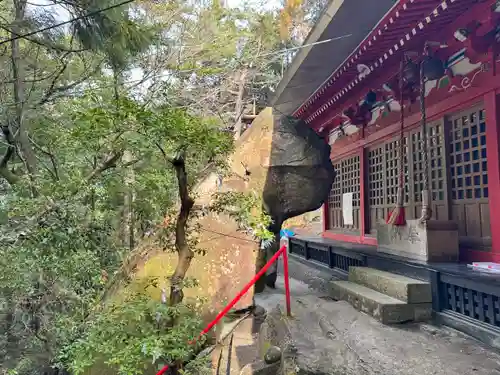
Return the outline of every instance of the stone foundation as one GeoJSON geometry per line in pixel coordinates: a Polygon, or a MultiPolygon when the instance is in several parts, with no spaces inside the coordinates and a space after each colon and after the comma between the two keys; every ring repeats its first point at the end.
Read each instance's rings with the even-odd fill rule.
{"type": "Polygon", "coordinates": [[[377,230],[378,252],[400,256],[412,260],[416,260],[426,262],[457,262],[459,255],[459,244],[458,227],[456,222],[431,220],[424,224],[420,224],[418,220],[407,220],[406,226],[393,226],[382,223],[377,224],[377,230]]]}

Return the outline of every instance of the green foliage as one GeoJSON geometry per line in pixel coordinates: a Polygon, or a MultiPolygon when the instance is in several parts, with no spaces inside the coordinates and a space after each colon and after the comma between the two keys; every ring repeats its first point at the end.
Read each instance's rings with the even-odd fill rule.
{"type": "Polygon", "coordinates": [[[263,209],[262,198],[254,192],[247,193],[237,192],[224,192],[215,194],[215,201],[211,208],[214,212],[223,213],[227,213],[236,220],[242,229],[248,231],[257,238],[263,240],[269,240],[274,239],[274,235],[267,229],[272,222],[270,215],[267,215],[263,209]]]}
{"type": "MultiPolygon", "coordinates": [[[[116,101],[91,94],[62,102],[34,124],[34,136],[39,140],[38,147],[45,150],[44,166],[34,178],[38,198],[30,197],[27,178],[23,177],[0,202],[0,209],[9,220],[0,229],[0,269],[5,270],[0,277],[0,316],[7,316],[0,331],[0,352],[4,360],[2,366],[27,375],[31,369],[47,366],[62,349],[61,365],[69,365],[78,373],[91,361],[104,361],[123,374],[138,374],[147,361],[172,360],[187,361],[196,349],[183,345],[200,327],[195,312],[182,305],[172,310],[135,293],[124,303],[92,316],[107,285],[107,278],[113,276],[128,253],[118,233],[122,221],[117,207],[123,206],[124,195],[130,188],[134,193],[132,208],[136,236],[140,238],[159,225],[177,200],[177,183],[171,160],[177,150],[185,150],[189,181],[196,182],[198,173],[210,163],[223,164],[228,152],[232,150],[232,137],[218,129],[218,121],[192,116],[185,110],[166,107],[149,108],[127,97],[116,101]],[[155,325],[146,319],[154,312],[170,317],[179,315],[179,319],[170,330],[154,331],[155,325]],[[132,333],[125,323],[128,319],[137,323],[137,332],[132,333]],[[124,335],[132,335],[129,343],[119,345],[124,335]],[[134,159],[127,162],[122,156],[128,151],[134,159]],[[94,357],[100,353],[107,358],[94,357]]],[[[192,284],[191,280],[186,280],[185,286],[192,284]]]]}
{"type": "Polygon", "coordinates": [[[91,226],[84,225],[78,212],[79,205],[66,204],[51,215],[47,215],[39,225],[29,227],[21,223],[27,219],[20,214],[29,210],[26,204],[23,208],[23,199],[13,199],[7,203],[23,210],[15,210],[16,218],[11,218],[8,226],[3,226],[0,235],[0,266],[3,271],[0,275],[0,299],[4,302],[0,307],[0,316],[7,317],[2,323],[4,329],[0,330],[0,350],[4,359],[2,367],[17,370],[19,374],[29,373],[30,369],[44,367],[52,360],[53,353],[71,341],[89,312],[94,306],[106,282],[102,276],[103,269],[112,274],[119,261],[122,249],[110,240],[113,231],[103,223],[94,222],[91,226]]]}
{"type": "Polygon", "coordinates": [[[184,370],[187,375],[195,370],[202,370],[204,363],[194,362],[193,358],[203,345],[205,338],[198,340],[194,345],[190,345],[190,341],[197,337],[203,325],[196,311],[191,307],[181,304],[171,307],[161,302],[153,301],[142,293],[133,293],[118,303],[111,304],[97,314],[91,323],[86,324],[80,338],[67,347],[59,359],[69,364],[69,368],[74,375],[82,374],[93,366],[104,366],[115,370],[120,375],[138,375],[165,364],[184,363],[190,362],[184,370]]]}
{"type": "MultiPolygon", "coordinates": [[[[189,189],[209,170],[227,170],[227,157],[233,149],[233,134],[219,130],[235,122],[235,76],[248,69],[243,92],[243,107],[258,95],[260,90],[277,83],[281,72],[280,57],[269,59],[265,54],[282,48],[277,15],[249,10],[225,9],[212,3],[176,1],[158,2],[140,1],[83,18],[68,28],[61,27],[4,45],[0,78],[5,83],[0,89],[0,124],[18,138],[13,142],[16,153],[8,160],[2,159],[9,146],[7,138],[2,136],[0,144],[0,333],[0,373],[27,375],[50,372],[50,366],[69,369],[76,374],[93,364],[106,366],[122,374],[144,373],[145,366],[171,361],[189,362],[188,373],[198,363],[189,361],[199,347],[188,347],[186,343],[201,328],[197,310],[181,304],[173,309],[138,292],[106,306],[104,298],[132,255],[129,244],[147,239],[172,250],[174,219],[164,226],[164,217],[176,218],[178,198],[178,184],[171,160],[180,152],[184,152],[189,189]],[[148,81],[143,87],[133,82],[131,68],[141,68],[148,81]],[[32,150],[33,158],[28,162],[22,155],[25,150],[32,150]],[[18,46],[18,58],[13,58],[12,46],[18,46]],[[21,102],[16,99],[16,93],[25,97],[21,102]],[[15,71],[21,80],[13,79],[15,71]]],[[[269,218],[263,213],[260,198],[254,194],[230,193],[218,196],[214,210],[228,213],[257,238],[270,239],[269,218]]],[[[24,1],[0,1],[0,14],[7,30],[17,27],[24,33],[55,24],[54,8],[31,2],[27,11],[17,14],[13,9],[24,1]]],[[[115,4],[121,0],[50,0],[64,7],[73,18],[115,4]]],[[[193,249],[198,243],[196,225],[189,221],[188,242],[193,249]]],[[[185,279],[182,286],[196,285],[196,280],[185,279]]],[[[8,31],[0,30],[3,39],[11,37],[8,31]]],[[[196,252],[202,254],[204,250],[196,246],[196,252]]]]}

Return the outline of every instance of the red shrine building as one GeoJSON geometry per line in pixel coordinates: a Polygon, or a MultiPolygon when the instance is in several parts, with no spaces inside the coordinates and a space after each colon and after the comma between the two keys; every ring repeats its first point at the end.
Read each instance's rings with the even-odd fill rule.
{"type": "Polygon", "coordinates": [[[500,0],[332,0],[305,43],[309,45],[298,52],[276,91],[273,107],[277,113],[294,115],[327,139],[332,149],[331,159],[337,173],[328,201],[323,208],[323,236],[298,237],[291,240],[291,253],[297,260],[330,271],[340,278],[346,278],[351,266],[366,266],[429,281],[432,286],[432,314],[439,322],[455,327],[497,347],[500,334],[500,275],[475,271],[466,265],[472,262],[500,262],[500,0]],[[405,219],[398,226],[387,224],[387,219],[398,205],[398,193],[405,219]],[[422,220],[422,205],[429,207],[427,219],[422,220]]]}

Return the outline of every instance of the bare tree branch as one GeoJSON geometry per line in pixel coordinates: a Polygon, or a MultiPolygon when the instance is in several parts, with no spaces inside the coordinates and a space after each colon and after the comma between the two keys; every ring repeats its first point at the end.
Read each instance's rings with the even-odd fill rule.
{"type": "Polygon", "coordinates": [[[57,79],[62,75],[64,71],[67,67],[67,63],[62,67],[59,73],[53,80],[49,88],[40,102],[39,105],[42,105],[47,103],[54,99],[55,99],[54,94],[60,93],[68,91],[85,82],[94,75],[101,69],[103,61],[97,65],[94,69],[77,80],[68,85],[56,87],[57,79]]]}
{"type": "Polygon", "coordinates": [[[35,147],[37,149],[50,158],[52,166],[52,169],[47,168],[52,175],[56,181],[59,181],[59,177],[57,165],[54,154],[45,149],[38,144],[30,137],[29,138],[31,142],[35,147]]]}
{"type": "Polygon", "coordinates": [[[123,155],[123,151],[114,151],[104,158],[98,166],[86,177],[86,181],[89,182],[93,180],[95,178],[100,175],[105,171],[109,169],[114,168],[117,166],[117,162],[123,155]]]}

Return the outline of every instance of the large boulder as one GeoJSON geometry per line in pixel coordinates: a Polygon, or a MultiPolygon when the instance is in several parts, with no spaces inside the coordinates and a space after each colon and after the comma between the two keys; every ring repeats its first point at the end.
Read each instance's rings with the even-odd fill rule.
{"type": "MultiPolygon", "coordinates": [[[[213,203],[214,193],[227,191],[252,192],[267,199],[270,213],[284,219],[311,209],[317,209],[326,197],[331,186],[333,168],[328,164],[329,146],[303,123],[297,122],[288,123],[274,116],[271,108],[267,108],[259,114],[250,127],[236,143],[234,152],[230,159],[230,173],[223,179],[214,171],[208,170],[206,175],[194,189],[195,207],[208,207],[213,203]],[[281,147],[287,149],[294,148],[293,154],[287,151],[284,155],[277,150],[281,147]],[[314,175],[310,174],[309,168],[314,168],[314,175]]],[[[198,219],[199,231],[199,247],[206,250],[206,255],[196,255],[186,276],[198,279],[199,287],[185,289],[185,298],[192,300],[205,297],[205,307],[211,317],[220,310],[253,278],[258,255],[264,255],[259,250],[259,245],[252,236],[241,231],[235,221],[226,215],[208,213],[198,219]]],[[[147,256],[138,267],[137,277],[141,278],[154,276],[164,278],[171,275],[177,263],[177,254],[158,250],[148,252],[147,256]]],[[[234,308],[243,310],[253,304],[253,288],[234,308]]],[[[157,289],[151,291],[155,297],[159,298],[161,288],[165,288],[166,282],[159,284],[157,289]]],[[[298,226],[307,226],[312,220],[295,219],[298,226]]]]}
{"type": "MultiPolygon", "coordinates": [[[[213,201],[214,193],[231,191],[253,193],[263,197],[264,206],[276,224],[270,228],[277,236],[284,220],[318,209],[327,198],[332,184],[335,172],[330,161],[330,146],[303,122],[287,117],[274,115],[271,108],[267,108],[259,114],[250,127],[236,143],[234,152],[230,160],[230,174],[222,179],[215,173],[211,173],[196,187],[197,205],[208,207],[213,201]]],[[[208,214],[198,221],[202,229],[200,236],[201,246],[207,249],[207,256],[202,259],[204,265],[212,265],[214,279],[210,283],[218,292],[217,296],[226,300],[235,295],[253,276],[255,272],[254,264],[259,268],[277,249],[278,241],[271,247],[262,251],[252,237],[238,230],[233,220],[225,215],[208,214]]],[[[253,290],[235,307],[244,308],[252,304],[253,290]]],[[[268,285],[272,285],[276,275],[276,267],[272,267],[268,276],[268,285]]],[[[262,282],[255,290],[262,291],[262,282]]]]}
{"type": "MultiPolygon", "coordinates": [[[[335,172],[330,159],[330,145],[303,121],[289,116],[274,116],[270,158],[267,167],[267,174],[263,194],[263,205],[273,221],[269,229],[275,234],[275,242],[267,245],[265,254],[258,261],[257,269],[261,267],[279,248],[280,231],[284,222],[288,219],[313,211],[318,210],[327,199],[335,176],[335,172]]],[[[267,275],[266,285],[274,288],[277,275],[277,268],[272,266],[267,275]]],[[[256,291],[263,291],[265,283],[259,282],[256,286],[256,291]]]]}
{"type": "Polygon", "coordinates": [[[281,225],[286,220],[319,209],[327,199],[335,176],[335,172],[330,159],[331,148],[328,143],[307,125],[304,121],[288,116],[274,117],[271,151],[263,194],[263,199],[266,210],[275,221],[281,225]]]}

